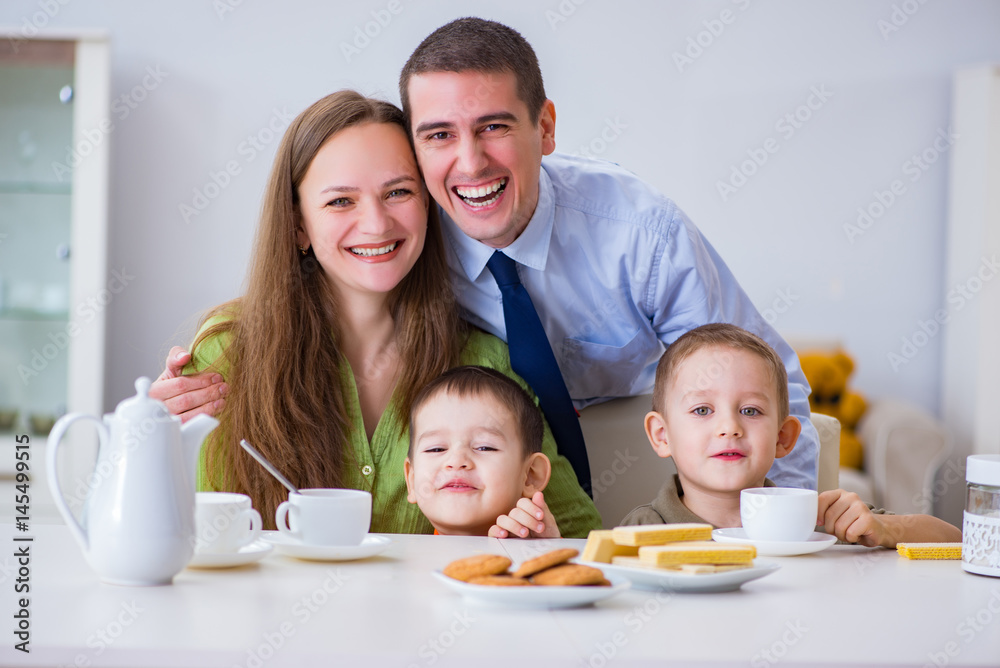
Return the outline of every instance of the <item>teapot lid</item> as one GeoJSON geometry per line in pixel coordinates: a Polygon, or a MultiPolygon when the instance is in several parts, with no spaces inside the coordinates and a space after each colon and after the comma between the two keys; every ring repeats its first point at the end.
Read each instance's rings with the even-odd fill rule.
{"type": "Polygon", "coordinates": [[[149,397],[151,382],[148,377],[140,377],[135,381],[136,395],[128,398],[119,403],[115,412],[115,418],[133,421],[140,421],[146,419],[162,420],[170,417],[169,412],[163,402],[149,397]]]}

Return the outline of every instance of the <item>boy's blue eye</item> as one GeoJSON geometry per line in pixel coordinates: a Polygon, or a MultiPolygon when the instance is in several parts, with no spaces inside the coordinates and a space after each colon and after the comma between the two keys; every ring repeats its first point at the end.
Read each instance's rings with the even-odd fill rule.
{"type": "Polygon", "coordinates": [[[439,446],[432,446],[434,447],[427,448],[423,451],[426,453],[431,453],[444,452],[446,448],[439,446]]]}
{"type": "Polygon", "coordinates": [[[702,416],[706,416],[710,414],[712,410],[707,407],[703,406],[699,406],[692,411],[697,415],[702,416]]]}
{"type": "Polygon", "coordinates": [[[759,409],[752,407],[746,407],[741,410],[742,414],[746,416],[755,416],[760,414],[759,409]]]}
{"type": "Polygon", "coordinates": [[[475,449],[479,451],[495,451],[499,450],[495,447],[488,445],[482,444],[484,445],[478,445],[475,449]]]}

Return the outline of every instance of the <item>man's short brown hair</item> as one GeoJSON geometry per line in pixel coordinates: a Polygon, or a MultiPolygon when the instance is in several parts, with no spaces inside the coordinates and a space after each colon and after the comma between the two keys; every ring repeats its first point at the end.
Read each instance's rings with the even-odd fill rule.
{"type": "Polygon", "coordinates": [[[666,407],[666,395],[680,363],[697,351],[710,346],[718,346],[751,352],[761,358],[766,364],[775,385],[779,422],[788,417],[790,411],[787,374],[784,363],[771,346],[758,336],[739,327],[728,323],[714,323],[701,326],[689,331],[670,344],[659,361],[656,371],[653,398],[653,410],[663,413],[666,407]]]}
{"type": "Polygon", "coordinates": [[[522,442],[525,458],[536,452],[541,452],[544,429],[542,414],[528,393],[516,381],[494,369],[471,365],[452,368],[427,384],[417,395],[412,405],[409,424],[410,434],[409,455],[412,459],[414,440],[414,417],[425,404],[440,394],[450,394],[461,398],[486,396],[494,399],[510,413],[522,442]]]}
{"type": "Polygon", "coordinates": [[[435,30],[415,49],[401,71],[399,85],[402,107],[407,120],[412,118],[407,84],[412,76],[429,73],[448,72],[513,73],[516,77],[518,97],[526,104],[533,124],[537,123],[546,98],[541,72],[535,52],[521,34],[504,24],[475,17],[468,17],[455,20],[435,30]]]}

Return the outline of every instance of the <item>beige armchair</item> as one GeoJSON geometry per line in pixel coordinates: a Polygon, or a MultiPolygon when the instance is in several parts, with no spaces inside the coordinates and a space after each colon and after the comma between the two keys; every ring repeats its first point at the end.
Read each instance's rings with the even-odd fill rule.
{"type": "Polygon", "coordinates": [[[868,502],[899,514],[933,514],[933,485],[937,471],[952,451],[952,443],[949,433],[941,423],[910,404],[894,400],[879,400],[870,403],[858,426],[858,434],[864,445],[865,469],[864,473],[851,469],[840,469],[840,487],[857,493],[868,502]]]}
{"type": "MultiPolygon", "coordinates": [[[[644,433],[643,418],[651,408],[651,395],[617,399],[582,409],[580,418],[589,456],[595,504],[601,514],[604,528],[613,528],[632,509],[653,499],[665,479],[676,472],[672,459],[661,459],[651,448],[644,433]]],[[[820,456],[819,485],[821,490],[836,488],[839,463],[839,422],[831,417],[813,414],[812,419],[820,437],[820,456]]]]}

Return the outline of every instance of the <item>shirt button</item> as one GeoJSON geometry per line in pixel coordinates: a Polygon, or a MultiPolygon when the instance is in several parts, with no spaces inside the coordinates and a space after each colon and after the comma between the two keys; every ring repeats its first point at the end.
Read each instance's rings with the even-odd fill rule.
{"type": "Polygon", "coordinates": [[[364,476],[369,476],[371,475],[373,471],[373,467],[370,465],[364,465],[361,471],[362,472],[364,476]]]}

